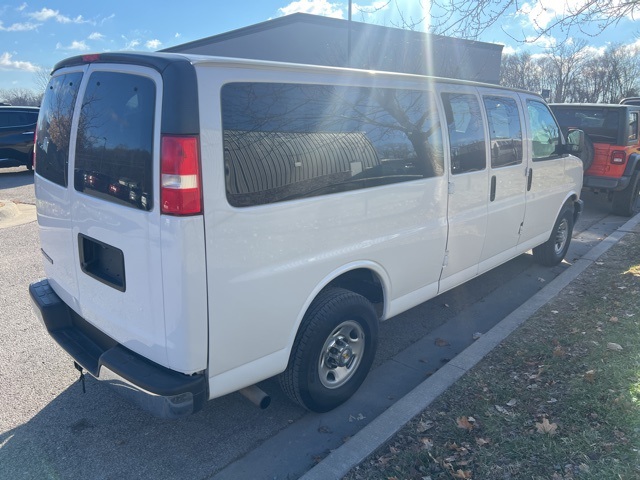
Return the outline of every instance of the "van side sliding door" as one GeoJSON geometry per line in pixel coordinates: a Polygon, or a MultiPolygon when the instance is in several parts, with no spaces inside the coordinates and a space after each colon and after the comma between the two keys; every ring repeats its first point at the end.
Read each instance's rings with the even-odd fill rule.
{"type": "Polygon", "coordinates": [[[446,258],[440,281],[440,292],[450,289],[477,275],[487,228],[487,214],[489,191],[486,138],[480,98],[474,88],[450,85],[443,85],[439,91],[446,118],[449,148],[447,153],[449,158],[448,235],[446,258]]]}
{"type": "Polygon", "coordinates": [[[505,91],[488,91],[481,92],[490,138],[489,189],[487,231],[481,256],[480,274],[514,257],[525,215],[525,204],[527,164],[523,159],[523,135],[524,117],[516,95],[505,91]]]}

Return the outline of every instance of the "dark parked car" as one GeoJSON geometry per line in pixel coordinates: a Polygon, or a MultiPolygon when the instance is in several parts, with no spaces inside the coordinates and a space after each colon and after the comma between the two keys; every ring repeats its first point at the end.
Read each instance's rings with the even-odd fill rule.
{"type": "Polygon", "coordinates": [[[16,106],[0,106],[0,167],[5,167],[26,166],[29,170],[33,170],[33,152],[34,136],[39,110],[37,107],[16,106]]]}

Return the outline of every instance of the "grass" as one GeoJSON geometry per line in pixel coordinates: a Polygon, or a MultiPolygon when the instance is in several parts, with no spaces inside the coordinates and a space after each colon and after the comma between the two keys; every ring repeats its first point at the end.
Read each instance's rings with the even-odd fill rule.
{"type": "Polygon", "coordinates": [[[640,234],[628,235],[506,340],[419,416],[413,419],[387,444],[347,475],[347,480],[374,479],[410,479],[429,480],[452,479],[551,479],[638,479],[640,473],[640,234]]]}

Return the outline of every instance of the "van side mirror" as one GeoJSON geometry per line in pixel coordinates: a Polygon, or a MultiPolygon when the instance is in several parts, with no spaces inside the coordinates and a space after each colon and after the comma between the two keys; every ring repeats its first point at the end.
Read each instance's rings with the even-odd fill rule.
{"type": "Polygon", "coordinates": [[[585,143],[585,134],[582,130],[574,129],[568,132],[566,146],[566,152],[576,155],[582,153],[585,143]]]}

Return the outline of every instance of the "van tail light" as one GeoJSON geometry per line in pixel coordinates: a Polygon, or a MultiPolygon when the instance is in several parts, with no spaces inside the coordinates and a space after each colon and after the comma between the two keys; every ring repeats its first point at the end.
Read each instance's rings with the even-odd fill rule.
{"type": "Polygon", "coordinates": [[[626,155],[624,151],[613,151],[611,155],[611,163],[616,165],[620,165],[625,163],[626,159],[626,155]]]}
{"type": "Polygon", "coordinates": [[[199,154],[199,144],[197,136],[172,136],[164,135],[161,141],[161,213],[169,215],[184,216],[202,214],[202,195],[199,154]]]}

